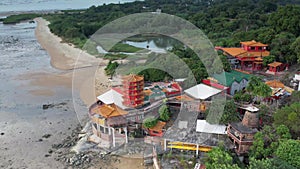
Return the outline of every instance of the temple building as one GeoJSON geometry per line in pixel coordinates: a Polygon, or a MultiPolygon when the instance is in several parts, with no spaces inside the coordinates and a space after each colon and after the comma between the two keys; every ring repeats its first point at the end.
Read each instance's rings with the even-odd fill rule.
{"type": "Polygon", "coordinates": [[[203,83],[220,89],[221,88],[222,90],[222,88],[226,90],[228,94],[233,95],[237,92],[245,89],[250,79],[251,75],[234,70],[233,70],[229,72],[227,72],[217,73],[212,75],[212,77],[209,77],[209,78],[202,81],[203,83]]]}
{"type": "Polygon", "coordinates": [[[239,155],[244,155],[248,153],[250,149],[251,145],[253,145],[254,135],[258,130],[255,128],[257,128],[259,124],[258,113],[259,109],[253,106],[250,106],[245,109],[247,110],[244,115],[242,122],[233,123],[229,123],[227,129],[227,134],[230,139],[234,144],[235,146],[234,151],[239,155]]]}
{"type": "Polygon", "coordinates": [[[262,69],[263,57],[271,55],[270,54],[270,53],[267,49],[268,45],[253,40],[251,41],[240,42],[241,46],[242,47],[234,47],[226,48],[220,47],[216,49],[220,50],[224,52],[223,53],[228,57],[229,62],[231,65],[233,69],[250,70],[260,70],[262,69]]]}
{"type": "Polygon", "coordinates": [[[144,94],[143,89],[144,91],[144,78],[145,77],[131,74],[126,76],[125,75],[122,79],[123,89],[123,105],[132,108],[134,108],[143,106],[144,102],[144,94]]]}
{"type": "Polygon", "coordinates": [[[125,117],[128,113],[112,103],[113,104],[100,104],[102,105],[94,104],[94,105],[90,107],[89,114],[91,120],[93,135],[94,133],[93,141],[96,142],[101,142],[96,138],[99,138],[107,142],[107,147],[109,147],[123,144],[128,142],[127,133],[127,126],[128,122],[126,118],[125,117]]]}

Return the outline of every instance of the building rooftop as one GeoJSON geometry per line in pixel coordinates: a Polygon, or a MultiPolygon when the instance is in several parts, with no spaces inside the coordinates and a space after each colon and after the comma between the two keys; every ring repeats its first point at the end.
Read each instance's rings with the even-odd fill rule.
{"type": "Polygon", "coordinates": [[[257,57],[263,56],[261,57],[269,56],[270,54],[270,52],[269,51],[265,51],[259,52],[261,51],[256,52],[248,51],[249,52],[246,52],[252,56],[257,57]]]}
{"type": "Polygon", "coordinates": [[[122,79],[129,82],[134,82],[143,81],[144,79],[144,77],[142,76],[131,74],[130,75],[124,76],[123,75],[122,79]]]}
{"type": "Polygon", "coordinates": [[[126,115],[129,113],[121,109],[117,106],[114,104],[106,105],[105,103],[104,105],[98,106],[94,109],[94,113],[98,114],[105,118],[117,117],[118,116],[126,115]]]}
{"type": "Polygon", "coordinates": [[[204,120],[197,120],[196,128],[196,132],[208,133],[215,134],[226,134],[226,126],[224,125],[210,124],[204,120]]]}
{"type": "Polygon", "coordinates": [[[280,62],[275,62],[268,64],[268,66],[273,67],[277,67],[282,65],[282,63],[280,62]]]}
{"type": "Polygon", "coordinates": [[[284,88],[284,84],[281,82],[277,80],[270,80],[272,81],[268,81],[264,83],[273,88],[284,88]]]}
{"type": "Polygon", "coordinates": [[[166,124],[166,122],[158,121],[156,125],[153,127],[149,128],[150,130],[158,132],[161,132],[162,130],[166,124]]]}
{"type": "Polygon", "coordinates": [[[234,81],[240,82],[241,81],[244,79],[249,80],[251,76],[251,75],[243,73],[238,71],[233,70],[230,72],[225,72],[225,71],[219,74],[215,74],[214,73],[213,78],[217,80],[218,82],[219,83],[225,86],[230,87],[234,81]]]}
{"type": "Polygon", "coordinates": [[[236,122],[238,123],[230,123],[231,126],[235,129],[242,133],[247,134],[254,134],[259,130],[255,129],[252,129],[248,127],[243,125],[241,122],[236,122]]]}
{"type": "Polygon", "coordinates": [[[254,46],[265,47],[269,45],[265,44],[262,43],[258,42],[257,42],[254,40],[251,41],[239,42],[243,45],[250,46],[254,46]]]}
{"type": "Polygon", "coordinates": [[[231,48],[221,48],[221,50],[222,50],[230,55],[236,57],[234,56],[238,56],[243,54],[247,54],[247,51],[242,48],[239,48],[233,47],[231,48]]]}
{"type": "Polygon", "coordinates": [[[186,94],[194,98],[195,99],[205,100],[206,99],[217,94],[222,92],[221,90],[214,88],[204,84],[199,84],[197,85],[192,87],[184,91],[186,94]]]}
{"type": "Polygon", "coordinates": [[[103,94],[97,97],[97,99],[104,103],[105,104],[114,104],[123,109],[129,108],[125,106],[121,103],[123,102],[122,94],[118,92],[118,91],[113,88],[114,89],[111,89],[103,94]]]}

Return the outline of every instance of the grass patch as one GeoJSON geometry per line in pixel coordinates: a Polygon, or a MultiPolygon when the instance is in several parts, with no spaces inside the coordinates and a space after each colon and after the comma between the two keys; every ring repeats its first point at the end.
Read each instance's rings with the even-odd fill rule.
{"type": "Polygon", "coordinates": [[[128,55],[124,54],[114,54],[108,53],[110,54],[105,54],[104,57],[105,59],[114,60],[124,59],[128,57],[128,55]]]}
{"type": "Polygon", "coordinates": [[[42,16],[42,14],[20,14],[16,15],[11,15],[3,19],[3,24],[13,24],[21,22],[21,21],[30,20],[34,19],[34,18],[42,16]]]}
{"type": "Polygon", "coordinates": [[[110,49],[110,52],[123,52],[130,53],[134,53],[138,51],[143,49],[144,48],[140,48],[132,46],[128,44],[119,43],[115,45],[110,49]]]}

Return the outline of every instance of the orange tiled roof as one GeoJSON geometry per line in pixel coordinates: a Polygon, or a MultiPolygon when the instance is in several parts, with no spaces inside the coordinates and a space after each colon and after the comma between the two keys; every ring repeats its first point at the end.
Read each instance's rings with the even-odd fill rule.
{"type": "Polygon", "coordinates": [[[223,51],[231,55],[232,56],[236,56],[241,55],[247,53],[247,51],[241,48],[222,48],[223,51]]]}
{"type": "Polygon", "coordinates": [[[260,57],[259,57],[254,60],[256,61],[262,61],[264,60],[260,57]]]}
{"type": "Polygon", "coordinates": [[[268,81],[264,83],[273,88],[284,88],[284,84],[282,82],[275,80],[271,80],[273,81],[268,81]]]}
{"type": "Polygon", "coordinates": [[[153,92],[149,89],[145,90],[144,89],[144,94],[148,96],[152,94],[153,92]]]}
{"type": "Polygon", "coordinates": [[[181,95],[179,96],[174,97],[178,100],[186,101],[190,101],[194,100],[186,95],[181,95]]]}
{"type": "Polygon", "coordinates": [[[270,54],[270,52],[269,51],[266,51],[262,52],[247,52],[254,56],[258,57],[262,56],[263,57],[271,55],[270,54]]]}
{"type": "Polygon", "coordinates": [[[94,112],[100,115],[105,118],[115,117],[125,115],[129,113],[121,109],[117,106],[114,104],[110,105],[103,105],[95,108],[94,112]]]}
{"type": "Polygon", "coordinates": [[[250,41],[240,42],[242,44],[248,46],[254,46],[265,47],[269,45],[265,44],[262,43],[258,42],[257,42],[254,40],[250,41]]]}
{"type": "Polygon", "coordinates": [[[267,65],[273,67],[277,67],[283,64],[280,62],[274,62],[267,65]]]}
{"type": "Polygon", "coordinates": [[[144,79],[144,77],[142,76],[131,74],[130,75],[124,76],[122,77],[124,81],[125,80],[131,82],[136,82],[145,80],[144,79]]]}
{"type": "Polygon", "coordinates": [[[150,128],[149,129],[153,131],[160,132],[161,132],[163,128],[166,124],[166,122],[158,121],[156,125],[154,127],[150,128]]]}

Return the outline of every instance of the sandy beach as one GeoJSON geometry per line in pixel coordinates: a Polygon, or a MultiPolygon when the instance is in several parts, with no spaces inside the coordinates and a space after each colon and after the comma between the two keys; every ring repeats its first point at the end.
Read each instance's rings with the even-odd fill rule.
{"type": "Polygon", "coordinates": [[[81,100],[82,99],[86,105],[90,105],[95,102],[95,99],[98,94],[102,93],[108,89],[109,85],[108,77],[105,75],[103,66],[99,66],[107,63],[108,61],[100,58],[96,58],[86,52],[74,47],[74,46],[66,43],[62,43],[62,39],[59,37],[51,33],[48,26],[49,22],[42,18],[36,18],[35,20],[37,23],[35,34],[38,41],[41,45],[48,53],[51,58],[50,59],[51,65],[55,68],[61,70],[66,70],[64,75],[60,75],[61,80],[51,80],[51,78],[58,78],[56,77],[48,77],[47,84],[42,80],[38,80],[33,83],[37,83],[41,85],[49,85],[52,83],[64,81],[69,81],[68,85],[80,91],[81,100]]]}
{"type": "MultiPolygon", "coordinates": [[[[93,56],[81,50],[76,48],[72,45],[64,43],[62,43],[62,39],[51,33],[48,26],[46,26],[50,23],[42,18],[36,18],[37,26],[35,32],[36,37],[42,48],[46,50],[51,58],[51,64],[53,67],[62,71],[60,74],[31,74],[27,76],[35,77],[31,84],[36,85],[43,86],[60,85],[73,88],[73,92],[77,90],[80,94],[80,97],[87,107],[95,102],[97,96],[110,89],[110,83],[107,76],[105,74],[103,66],[98,66],[99,64],[104,65],[107,61],[93,56]]],[[[142,164],[143,160],[134,158],[126,158],[120,157],[119,163],[111,164],[111,166],[103,166],[104,163],[96,164],[90,168],[99,168],[99,166],[106,168],[133,169],[143,168],[142,164]]],[[[32,91],[32,94],[51,95],[51,91],[45,91],[42,90],[38,91],[32,91]]]]}

